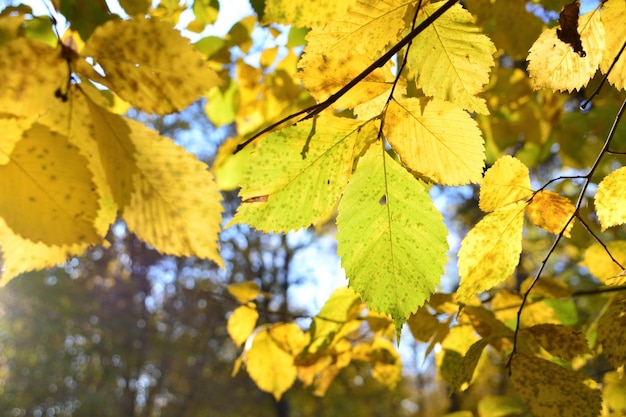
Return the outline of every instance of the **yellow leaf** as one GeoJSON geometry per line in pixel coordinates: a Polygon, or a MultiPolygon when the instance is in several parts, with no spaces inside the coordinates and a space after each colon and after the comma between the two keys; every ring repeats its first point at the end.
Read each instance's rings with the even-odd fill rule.
{"type": "Polygon", "coordinates": [[[319,26],[337,20],[345,14],[348,9],[356,0],[349,0],[340,1],[332,0],[324,0],[313,2],[306,0],[271,0],[265,2],[264,16],[262,21],[263,25],[279,23],[301,27],[308,27],[319,26]]]}
{"type": "Polygon", "coordinates": [[[460,277],[460,286],[457,294],[460,303],[468,302],[474,294],[491,288],[501,282],[513,273],[519,262],[519,257],[522,247],[522,234],[525,202],[518,202],[501,208],[487,215],[477,224],[472,228],[463,240],[458,255],[458,266],[460,277]]]}
{"type": "Polygon", "coordinates": [[[253,281],[245,281],[245,282],[234,284],[229,285],[227,288],[228,292],[234,297],[241,303],[244,304],[254,300],[260,295],[263,294],[259,289],[258,284],[253,281]]]}
{"type": "Polygon", "coordinates": [[[410,330],[413,336],[417,341],[428,342],[438,329],[440,323],[438,319],[429,313],[428,308],[423,306],[418,309],[416,313],[412,314],[407,321],[410,330]]]}
{"type": "Polygon", "coordinates": [[[327,213],[334,209],[345,187],[352,172],[354,158],[360,151],[354,146],[362,141],[361,135],[369,136],[376,133],[366,128],[362,129],[362,123],[355,120],[330,116],[322,116],[318,118],[302,122],[295,126],[274,132],[262,141],[250,157],[240,195],[243,201],[234,218],[229,224],[247,223],[262,231],[285,231],[307,227],[326,217],[327,213]]]}
{"type": "Polygon", "coordinates": [[[626,167],[622,167],[614,171],[608,175],[599,183],[594,200],[597,214],[599,220],[603,231],[608,228],[626,223],[626,188],[622,186],[626,180],[626,167]]]}
{"type": "Polygon", "coordinates": [[[532,199],[526,209],[526,213],[531,222],[549,232],[555,234],[561,233],[567,223],[567,226],[563,234],[565,237],[571,237],[571,232],[574,222],[573,217],[575,213],[575,207],[569,199],[551,191],[540,191],[533,195],[532,199]]]}
{"type": "Polygon", "coordinates": [[[35,124],[32,128],[26,131],[9,156],[12,161],[0,167],[0,215],[12,231],[26,239],[50,245],[69,245],[87,243],[93,244],[99,243],[102,238],[97,232],[93,224],[98,212],[97,195],[93,192],[94,186],[91,173],[87,167],[87,160],[79,153],[78,149],[70,145],[66,137],[51,131],[43,125],[35,124]]]}
{"type": "Polygon", "coordinates": [[[379,382],[384,385],[389,389],[393,389],[401,379],[402,369],[402,362],[398,352],[394,347],[391,341],[382,337],[376,337],[372,342],[370,355],[372,366],[372,376],[379,382]]]}
{"type": "Polygon", "coordinates": [[[610,364],[617,368],[623,367],[626,363],[626,298],[622,297],[616,297],[599,320],[597,332],[597,340],[603,347],[603,352],[610,364]]]}
{"type": "Polygon", "coordinates": [[[293,323],[280,323],[273,326],[269,329],[270,334],[277,345],[283,350],[289,353],[295,357],[299,355],[307,344],[309,338],[298,325],[292,322],[293,323]]]}
{"type": "MultiPolygon", "coordinates": [[[[600,17],[605,28],[610,28],[606,32],[606,47],[603,53],[600,68],[605,75],[613,63],[626,38],[626,26],[623,19],[626,14],[626,2],[618,0],[608,0],[603,4],[600,17]]],[[[608,77],[608,81],[612,84],[619,90],[624,89],[626,85],[626,53],[622,53],[619,59],[614,67],[608,77]]]]}
{"type": "MultiPolygon", "coordinates": [[[[597,243],[592,245],[585,250],[583,261],[583,265],[588,269],[591,274],[603,283],[606,283],[607,280],[622,273],[622,269],[612,261],[604,247],[597,243]]],[[[608,250],[614,258],[624,266],[626,266],[626,241],[612,241],[605,244],[608,250]]]]}
{"type": "Polygon", "coordinates": [[[570,45],[562,41],[557,37],[556,28],[545,29],[529,50],[528,61],[528,69],[535,89],[548,88],[561,91],[567,91],[578,90],[586,86],[588,82],[595,73],[602,59],[602,52],[605,47],[605,31],[597,11],[593,11],[579,17],[578,22],[578,30],[586,56],[582,57],[572,49],[570,45]]]}
{"type": "Polygon", "coordinates": [[[543,323],[521,330],[522,332],[529,335],[534,339],[547,351],[553,355],[566,360],[571,360],[576,356],[591,352],[584,334],[580,331],[571,327],[557,324],[543,323]]]}
{"type": "Polygon", "coordinates": [[[66,85],[69,76],[67,64],[61,57],[60,49],[54,49],[44,43],[26,38],[17,38],[6,43],[0,47],[0,103],[2,107],[2,112],[21,117],[35,117],[44,113],[60,99],[55,95],[57,91],[65,93],[66,85]]]}
{"type": "Polygon", "coordinates": [[[498,159],[491,168],[488,169],[481,184],[479,199],[479,206],[482,211],[486,212],[490,212],[519,201],[525,200],[532,195],[528,168],[520,161],[513,157],[507,155],[498,159]]]}
{"type": "Polygon", "coordinates": [[[451,382],[451,389],[454,391],[463,391],[467,389],[472,381],[476,368],[485,348],[489,342],[489,338],[482,338],[474,343],[466,352],[461,361],[460,365],[455,372],[451,382]]]}
{"type": "MultiPolygon", "coordinates": [[[[539,297],[556,299],[563,298],[570,298],[573,294],[573,289],[564,282],[551,277],[543,276],[534,284],[531,295],[539,297]]],[[[534,279],[533,277],[529,277],[520,284],[520,293],[523,294],[527,291],[531,283],[534,279]]]]}
{"type": "Polygon", "coordinates": [[[297,372],[292,355],[279,347],[279,346],[270,334],[268,329],[264,329],[255,334],[250,348],[245,355],[245,363],[248,374],[260,389],[272,394],[278,401],[286,391],[292,386],[295,381],[297,372]]]}
{"type": "Polygon", "coordinates": [[[257,309],[246,305],[242,305],[234,310],[228,320],[227,325],[227,329],[230,336],[238,347],[242,345],[252,333],[256,325],[259,315],[257,309]]]}
{"type": "Polygon", "coordinates": [[[213,177],[208,171],[207,166],[186,150],[176,144],[170,139],[159,135],[142,124],[128,119],[127,123],[132,133],[130,138],[136,150],[137,170],[132,177],[133,191],[129,205],[123,210],[122,215],[128,226],[137,236],[163,253],[179,256],[194,256],[211,259],[223,268],[224,265],[220,255],[217,241],[221,226],[221,196],[213,177]]]}
{"type": "Polygon", "coordinates": [[[87,41],[81,55],[91,57],[102,67],[105,77],[96,77],[92,71],[86,75],[110,88],[134,107],[147,112],[165,114],[184,109],[212,87],[220,83],[216,73],[208,67],[204,59],[179,32],[155,18],[147,19],[137,17],[130,20],[112,20],[97,28],[87,41]]]}
{"type": "MultiPolygon", "coordinates": [[[[350,82],[371,64],[371,60],[367,56],[352,54],[340,55],[331,50],[324,54],[305,54],[298,64],[299,71],[298,76],[312,96],[320,102],[325,100],[350,82]]],[[[386,101],[387,97],[395,78],[391,71],[391,62],[384,66],[375,70],[363,80],[336,101],[332,106],[339,109],[352,108],[383,95],[384,99],[377,113],[380,113],[386,101]]]]}
{"type": "Polygon", "coordinates": [[[0,117],[0,132],[3,132],[0,136],[0,166],[11,162],[10,154],[12,153],[15,146],[22,138],[24,131],[28,130],[34,121],[33,119],[27,119],[12,117],[0,117]]]}
{"type": "Polygon", "coordinates": [[[601,392],[586,385],[582,374],[568,370],[556,364],[536,357],[523,354],[515,354],[511,364],[511,382],[524,402],[528,405],[534,416],[539,417],[571,416],[584,417],[596,417],[600,414],[601,406],[601,392]]]}
{"type": "Polygon", "coordinates": [[[411,170],[445,185],[461,185],[478,182],[481,178],[484,165],[484,144],[481,133],[476,123],[469,114],[452,104],[436,99],[410,98],[390,101],[385,117],[384,133],[392,146],[406,166],[411,170]]]}
{"type": "Polygon", "coordinates": [[[337,20],[324,25],[313,28],[306,37],[307,45],[304,50],[305,54],[315,54],[319,55],[330,54],[343,56],[350,55],[363,55],[370,58],[378,58],[379,53],[388,45],[396,42],[400,37],[401,32],[406,26],[405,16],[414,15],[415,4],[401,0],[390,0],[382,2],[375,0],[361,0],[352,4],[347,13],[337,20]]]}
{"type": "MultiPolygon", "coordinates": [[[[415,73],[417,83],[426,95],[452,102],[469,111],[482,114],[490,114],[483,99],[475,96],[484,90],[484,85],[489,82],[489,72],[494,63],[493,54],[497,51],[489,38],[480,32],[474,24],[472,15],[460,5],[456,4],[416,37],[409,52],[408,59],[409,70],[415,73]]],[[[417,21],[418,25],[444,4],[439,2],[426,6],[417,21]]]]}

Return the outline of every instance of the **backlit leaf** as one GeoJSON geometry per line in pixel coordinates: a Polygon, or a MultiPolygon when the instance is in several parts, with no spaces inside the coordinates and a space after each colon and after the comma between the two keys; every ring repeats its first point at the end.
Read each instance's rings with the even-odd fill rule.
{"type": "Polygon", "coordinates": [[[597,417],[601,409],[601,392],[588,386],[584,383],[583,375],[564,368],[556,364],[536,357],[523,354],[515,354],[511,364],[511,381],[520,396],[536,417],[597,417]]]}
{"type": "Polygon", "coordinates": [[[360,160],[340,203],[337,224],[338,253],[342,258],[342,264],[350,281],[350,285],[372,309],[392,316],[398,336],[405,320],[427,300],[439,281],[446,258],[446,229],[441,215],[435,208],[421,182],[416,180],[384,152],[381,143],[373,144],[360,160]]]}
{"type": "Polygon", "coordinates": [[[40,242],[50,245],[69,245],[87,243],[98,244],[101,239],[93,224],[98,212],[97,196],[93,191],[94,186],[91,174],[87,167],[87,160],[79,153],[78,149],[70,145],[66,137],[53,132],[43,125],[35,124],[32,128],[25,132],[22,140],[18,142],[9,157],[11,162],[0,166],[0,214],[9,228],[24,238],[34,242],[40,242]]]}
{"type": "Polygon", "coordinates": [[[232,284],[227,287],[228,292],[234,297],[241,303],[244,304],[254,300],[262,293],[259,288],[257,283],[253,281],[247,281],[240,283],[232,284]]]}
{"type": "Polygon", "coordinates": [[[401,379],[402,371],[402,362],[399,353],[394,347],[391,341],[382,337],[376,337],[372,343],[372,349],[370,353],[372,366],[372,376],[379,382],[388,388],[393,389],[401,379]]]}
{"type": "Polygon", "coordinates": [[[596,193],[594,201],[598,217],[603,231],[608,228],[626,223],[626,187],[622,187],[626,179],[626,167],[622,167],[605,176],[599,184],[596,193]]]}
{"type": "Polygon", "coordinates": [[[506,155],[498,159],[491,168],[486,171],[480,187],[479,204],[480,209],[485,212],[491,212],[512,203],[527,199],[532,193],[528,168],[519,159],[506,155]]]}
{"type": "Polygon", "coordinates": [[[423,306],[418,309],[416,313],[412,314],[407,321],[411,333],[417,341],[428,342],[436,332],[440,324],[439,320],[429,312],[427,307],[423,306]]]}
{"type": "Polygon", "coordinates": [[[467,302],[476,293],[487,290],[501,282],[513,273],[519,262],[519,257],[522,247],[522,234],[525,202],[518,202],[498,209],[487,215],[477,224],[472,228],[463,240],[458,255],[458,266],[460,277],[460,286],[457,293],[460,302],[467,302]]]}
{"type": "Polygon", "coordinates": [[[622,297],[616,297],[611,304],[599,320],[597,332],[597,340],[603,347],[603,353],[611,364],[616,368],[623,367],[626,363],[626,299],[622,297]]]}
{"type": "Polygon", "coordinates": [[[595,73],[602,59],[602,52],[605,46],[605,31],[597,11],[593,11],[579,17],[578,22],[578,30],[586,56],[582,57],[572,49],[572,47],[557,37],[556,28],[545,29],[529,50],[528,61],[528,69],[535,89],[548,88],[561,91],[567,91],[578,90],[586,86],[588,82],[595,73]]]}
{"type": "MultiPolygon", "coordinates": [[[[483,114],[489,113],[484,100],[475,96],[484,90],[484,85],[488,83],[490,70],[494,63],[493,54],[497,51],[489,38],[480,32],[474,24],[472,15],[460,5],[456,4],[416,37],[409,52],[408,61],[409,69],[415,73],[417,83],[426,95],[453,102],[459,106],[472,112],[483,114]]],[[[441,3],[427,5],[416,23],[423,21],[440,7],[441,3]]]]}
{"type": "Polygon", "coordinates": [[[243,202],[230,224],[247,223],[260,230],[269,231],[285,231],[307,227],[325,217],[329,211],[334,209],[347,183],[352,171],[354,154],[361,151],[355,149],[355,143],[360,142],[359,135],[372,135],[370,129],[361,129],[362,123],[347,118],[327,117],[322,116],[273,133],[263,140],[247,161],[247,169],[240,193],[243,202]]]}
{"type": "Polygon", "coordinates": [[[564,231],[563,235],[567,237],[571,237],[571,230],[574,224],[573,217],[575,212],[575,208],[573,204],[569,199],[551,191],[546,190],[542,190],[533,195],[532,199],[526,209],[526,213],[531,222],[549,232],[555,234],[561,233],[567,223],[567,227],[564,231]]]}
{"type": "Polygon", "coordinates": [[[476,123],[469,114],[452,104],[440,100],[410,98],[390,101],[385,116],[384,133],[394,149],[399,155],[403,163],[411,170],[444,185],[461,185],[478,182],[481,178],[484,165],[484,142],[476,123]]]}
{"type": "Polygon", "coordinates": [[[103,24],[113,16],[107,7],[106,0],[94,0],[90,1],[76,0],[55,0],[58,10],[71,22],[72,26],[80,35],[83,39],[87,39],[98,26],[103,24]]]}
{"type": "Polygon", "coordinates": [[[310,329],[311,340],[306,349],[308,353],[315,353],[329,346],[342,328],[350,321],[356,318],[359,312],[360,298],[355,294],[353,290],[347,287],[340,287],[333,292],[320,311],[313,319],[310,329]]]}
{"type": "MultiPolygon", "coordinates": [[[[623,19],[626,14],[626,3],[619,0],[608,0],[603,5],[601,12],[601,20],[605,28],[610,28],[610,30],[606,30],[606,48],[603,53],[600,68],[602,72],[606,74],[613,63],[615,58],[619,52],[626,38],[626,25],[623,24],[623,19]]],[[[626,53],[622,53],[618,61],[611,71],[607,80],[619,90],[625,89],[626,83],[626,53]]]]}
{"type": "Polygon", "coordinates": [[[235,343],[238,346],[242,345],[252,333],[256,325],[259,315],[257,309],[243,304],[234,310],[228,320],[227,327],[228,333],[235,343]]]}
{"type": "Polygon", "coordinates": [[[576,356],[591,352],[584,334],[580,331],[570,327],[562,325],[546,323],[542,323],[522,330],[522,332],[528,334],[534,339],[548,352],[558,357],[566,360],[570,360],[576,356]]]}
{"type": "Polygon", "coordinates": [[[0,131],[3,133],[0,136],[0,165],[9,163],[11,160],[10,156],[15,146],[22,138],[24,131],[28,130],[34,121],[32,120],[14,117],[2,117],[0,120],[0,131]]]}
{"type": "Polygon", "coordinates": [[[463,391],[467,389],[472,380],[478,362],[485,348],[489,342],[489,338],[482,338],[474,343],[467,351],[464,356],[457,371],[452,380],[451,389],[455,391],[463,391]]]}
{"type": "Polygon", "coordinates": [[[266,0],[265,3],[264,15],[262,21],[264,24],[275,23],[279,23],[296,26],[307,27],[319,26],[337,20],[343,16],[355,0],[338,1],[332,0],[324,0],[313,3],[308,0],[266,0]]]}
{"type": "MultiPolygon", "coordinates": [[[[587,248],[584,253],[583,264],[589,271],[592,275],[602,282],[605,283],[609,278],[614,277],[622,272],[622,268],[612,261],[604,247],[596,243],[587,248]]],[[[614,258],[624,266],[626,266],[626,241],[612,241],[605,244],[608,250],[614,258]]]]}
{"type": "Polygon", "coordinates": [[[248,374],[261,390],[271,393],[277,401],[292,386],[296,378],[297,372],[292,355],[279,347],[279,346],[270,334],[268,329],[264,329],[255,334],[250,349],[245,352],[245,363],[248,374]]]}
{"type": "Polygon", "coordinates": [[[217,74],[207,66],[203,58],[179,32],[155,18],[147,19],[137,17],[131,20],[119,21],[110,21],[97,29],[87,41],[81,54],[92,58],[101,66],[106,76],[95,78],[94,73],[86,74],[110,88],[134,107],[147,112],[162,114],[170,113],[186,107],[219,82],[217,74]]]}

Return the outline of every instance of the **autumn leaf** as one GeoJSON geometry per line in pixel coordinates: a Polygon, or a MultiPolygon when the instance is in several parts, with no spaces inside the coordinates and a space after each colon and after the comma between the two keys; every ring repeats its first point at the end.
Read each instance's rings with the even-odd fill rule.
{"type": "Polygon", "coordinates": [[[476,293],[490,289],[512,274],[519,262],[519,258],[522,248],[522,233],[525,202],[518,202],[498,209],[487,215],[477,224],[472,228],[463,240],[458,255],[458,265],[460,277],[460,286],[457,293],[459,301],[463,303],[468,301],[476,293]]]}
{"type": "Polygon", "coordinates": [[[481,178],[484,165],[484,146],[482,136],[475,122],[468,114],[452,104],[437,99],[409,98],[390,102],[385,114],[384,133],[392,146],[408,169],[444,185],[461,185],[478,182],[481,178]]]}
{"type": "Polygon", "coordinates": [[[477,365],[485,348],[488,344],[490,340],[489,338],[483,338],[476,341],[467,351],[463,357],[457,370],[452,379],[451,388],[455,391],[463,391],[467,389],[472,380],[477,365]]]}
{"type": "Polygon", "coordinates": [[[605,176],[598,185],[594,201],[598,217],[603,231],[608,228],[626,223],[626,189],[622,185],[626,180],[626,167],[622,167],[605,176]]]}
{"type": "Polygon", "coordinates": [[[626,300],[622,297],[617,297],[612,302],[599,320],[597,332],[598,332],[597,341],[603,346],[603,352],[610,364],[617,368],[623,367],[626,363],[626,300]]]}
{"type": "Polygon", "coordinates": [[[434,207],[422,183],[416,180],[384,152],[381,143],[373,144],[360,160],[340,203],[337,221],[338,252],[342,259],[342,264],[350,281],[350,285],[373,310],[390,315],[395,323],[398,336],[403,322],[426,301],[439,281],[447,250],[446,229],[441,215],[434,207]]]}
{"type": "Polygon", "coordinates": [[[243,305],[234,310],[228,320],[227,325],[227,329],[228,333],[235,343],[238,346],[242,345],[252,333],[256,325],[259,315],[258,311],[253,306],[243,305]]]}
{"type": "Polygon", "coordinates": [[[590,246],[585,250],[582,264],[588,269],[591,274],[603,283],[606,283],[607,280],[620,274],[623,270],[620,266],[613,262],[606,250],[619,262],[623,265],[626,265],[626,241],[612,241],[605,244],[606,249],[601,245],[597,243],[590,246]]]}
{"type": "Polygon", "coordinates": [[[530,185],[530,178],[528,169],[519,159],[506,155],[497,160],[486,172],[481,184],[479,198],[479,206],[482,211],[487,212],[491,212],[498,209],[519,201],[525,200],[533,194],[530,185]]]}
{"type": "MultiPolygon", "coordinates": [[[[606,28],[611,28],[605,32],[606,43],[606,47],[603,53],[600,68],[603,74],[607,74],[610,68],[622,47],[626,38],[626,25],[623,24],[623,17],[626,13],[626,5],[623,1],[615,0],[608,0],[603,5],[600,16],[602,24],[606,28]]],[[[620,57],[608,76],[608,81],[612,84],[619,90],[623,90],[626,85],[626,54],[622,53],[620,57]]]]}
{"type": "Polygon", "coordinates": [[[573,204],[569,199],[551,191],[545,190],[541,190],[533,195],[532,199],[526,209],[526,213],[530,221],[537,226],[553,234],[558,234],[562,232],[565,237],[571,237],[571,232],[574,222],[573,218],[575,213],[575,208],[573,204]]]}
{"type": "Polygon", "coordinates": [[[538,417],[572,416],[581,417],[595,417],[599,415],[601,408],[601,394],[599,390],[591,388],[585,384],[582,374],[568,370],[556,364],[536,357],[518,353],[513,358],[511,365],[511,381],[520,396],[529,407],[532,413],[538,417]]]}
{"type": "Polygon", "coordinates": [[[260,295],[265,294],[260,291],[257,283],[253,281],[248,281],[239,283],[232,284],[227,287],[227,291],[241,303],[244,304],[254,300],[260,295]]]}
{"type": "Polygon", "coordinates": [[[289,25],[309,27],[318,26],[328,23],[343,17],[347,10],[357,1],[353,0],[342,1],[324,0],[317,3],[311,3],[307,0],[272,0],[265,3],[264,15],[262,21],[264,24],[275,23],[281,23],[289,25]]]}
{"type": "Polygon", "coordinates": [[[558,357],[569,361],[578,355],[586,354],[591,352],[584,334],[580,331],[567,326],[547,323],[542,323],[522,330],[522,332],[529,335],[534,339],[548,352],[558,357]]]}
{"type": "Polygon", "coordinates": [[[252,379],[261,390],[271,393],[278,401],[282,396],[294,383],[297,375],[297,372],[293,357],[290,353],[284,350],[279,346],[271,335],[269,328],[265,328],[253,335],[252,343],[249,349],[245,353],[245,363],[247,371],[252,379]]]}
{"type": "MultiPolygon", "coordinates": [[[[494,65],[493,54],[497,51],[489,38],[480,32],[474,24],[472,15],[460,5],[456,4],[416,37],[408,54],[408,65],[415,74],[417,83],[426,95],[452,102],[469,111],[482,114],[489,113],[484,99],[475,96],[484,90],[484,85],[488,83],[490,69],[494,65]]],[[[435,3],[426,6],[416,23],[419,24],[440,7],[443,3],[435,3]]]]}
{"type": "Polygon", "coordinates": [[[595,10],[579,17],[578,22],[578,29],[582,42],[583,49],[587,54],[583,57],[575,52],[570,45],[557,38],[556,28],[545,29],[530,49],[528,57],[528,69],[535,89],[548,88],[561,91],[568,91],[579,90],[586,85],[595,73],[602,60],[602,52],[605,47],[605,31],[600,18],[600,14],[595,10]]]}
{"type": "Polygon", "coordinates": [[[102,68],[105,74],[102,78],[93,71],[83,74],[108,87],[134,107],[147,112],[164,114],[182,110],[219,82],[217,74],[206,65],[200,54],[196,52],[189,42],[167,24],[155,18],[147,19],[136,17],[130,20],[110,21],[96,29],[87,41],[80,55],[93,58],[102,68]]]}
{"type": "Polygon", "coordinates": [[[247,223],[262,231],[285,231],[307,227],[326,217],[327,213],[334,209],[352,173],[353,158],[361,152],[354,147],[364,139],[358,138],[363,134],[369,137],[364,141],[375,140],[374,131],[360,128],[363,124],[346,118],[328,117],[322,116],[276,132],[264,139],[250,157],[240,193],[243,202],[230,224],[247,223]]]}
{"type": "Polygon", "coordinates": [[[50,245],[95,244],[101,240],[93,224],[98,211],[97,195],[91,191],[94,187],[86,160],[75,147],[69,145],[67,138],[51,131],[43,125],[36,124],[23,134],[23,139],[18,142],[9,157],[10,162],[0,167],[0,187],[3,191],[0,195],[0,215],[11,230],[28,240],[50,245]]]}

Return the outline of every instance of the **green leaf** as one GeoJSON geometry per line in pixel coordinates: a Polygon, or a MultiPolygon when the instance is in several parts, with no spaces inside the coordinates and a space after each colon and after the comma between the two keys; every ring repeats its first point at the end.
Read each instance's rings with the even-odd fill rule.
{"type": "Polygon", "coordinates": [[[286,231],[306,227],[329,215],[335,207],[347,183],[352,171],[354,157],[359,154],[363,141],[368,142],[375,138],[376,131],[367,127],[361,128],[362,123],[347,118],[329,117],[322,116],[276,132],[264,139],[250,157],[247,163],[247,169],[240,193],[243,202],[230,224],[247,223],[258,229],[266,231],[286,231]]]}
{"type": "MultiPolygon", "coordinates": [[[[484,90],[484,85],[488,83],[490,70],[494,63],[493,54],[497,51],[489,38],[480,32],[474,24],[472,15],[460,5],[456,4],[419,35],[415,39],[408,55],[408,68],[415,73],[417,83],[426,95],[453,102],[470,111],[483,114],[489,113],[484,99],[475,96],[484,90]]],[[[418,25],[444,4],[440,2],[426,6],[423,13],[417,20],[418,25]]]]}
{"type": "Polygon", "coordinates": [[[522,248],[522,234],[525,202],[518,202],[501,208],[487,215],[477,224],[472,228],[463,240],[458,255],[458,266],[460,278],[460,286],[458,292],[458,300],[463,303],[467,302],[474,294],[491,288],[501,282],[513,273],[519,262],[519,258],[522,248]]]}
{"type": "Polygon", "coordinates": [[[338,252],[342,259],[342,264],[350,281],[350,285],[373,310],[390,315],[394,322],[398,336],[403,322],[427,300],[439,282],[446,259],[447,243],[446,238],[447,232],[442,216],[435,208],[422,183],[416,180],[383,150],[382,143],[373,144],[360,160],[341,201],[337,221],[338,252]]]}
{"type": "Polygon", "coordinates": [[[511,381],[520,396],[536,417],[555,417],[560,416],[575,417],[596,417],[600,414],[601,406],[601,391],[588,387],[584,382],[584,378],[582,374],[569,370],[551,362],[536,357],[517,353],[513,358],[511,365],[511,381]]]}
{"type": "Polygon", "coordinates": [[[96,28],[106,22],[113,16],[110,12],[106,4],[106,0],[93,0],[89,1],[79,0],[59,0],[57,4],[59,4],[58,10],[66,17],[72,28],[76,30],[80,35],[82,39],[88,39],[96,28]]]}

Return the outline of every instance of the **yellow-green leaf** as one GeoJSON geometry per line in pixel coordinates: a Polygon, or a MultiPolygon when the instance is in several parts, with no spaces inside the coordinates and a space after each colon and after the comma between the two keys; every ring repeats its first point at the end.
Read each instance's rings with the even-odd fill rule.
{"type": "MultiPolygon", "coordinates": [[[[626,2],[618,0],[608,0],[603,4],[600,17],[605,28],[609,28],[606,32],[605,36],[606,40],[606,47],[603,52],[602,59],[600,66],[601,71],[606,74],[613,63],[623,44],[626,37],[626,25],[624,25],[624,17],[626,14],[626,2]]],[[[626,53],[622,53],[618,61],[611,71],[607,80],[619,90],[624,89],[626,85],[626,53]]]]}
{"type": "Polygon", "coordinates": [[[438,283],[446,260],[447,243],[446,238],[447,232],[441,215],[435,208],[422,183],[416,180],[385,152],[381,143],[377,141],[360,160],[340,203],[337,224],[338,253],[342,258],[342,264],[350,281],[350,285],[373,310],[390,315],[395,324],[398,336],[403,322],[426,301],[438,283]]]}
{"type": "Polygon", "coordinates": [[[252,333],[256,325],[259,315],[257,309],[246,305],[242,305],[234,310],[228,320],[227,325],[227,329],[230,336],[238,347],[242,345],[252,333]]]}
{"type": "Polygon", "coordinates": [[[342,328],[350,321],[355,319],[359,312],[360,299],[353,290],[347,287],[340,287],[333,292],[320,311],[313,319],[310,329],[311,340],[307,348],[307,353],[315,353],[328,347],[342,328]]]}
{"type": "Polygon", "coordinates": [[[626,365],[626,298],[622,297],[618,297],[613,300],[608,308],[599,320],[597,332],[597,340],[603,347],[603,353],[611,364],[616,368],[626,365]]]}
{"type": "Polygon", "coordinates": [[[460,277],[460,286],[457,294],[460,302],[465,303],[476,293],[487,290],[501,282],[513,273],[519,262],[519,257],[522,247],[522,234],[525,202],[518,202],[498,209],[487,215],[477,224],[472,228],[463,240],[458,255],[458,266],[460,277]]]}
{"type": "Polygon", "coordinates": [[[531,222],[537,226],[551,233],[556,234],[561,233],[565,227],[563,235],[567,237],[571,237],[571,232],[574,222],[573,217],[575,213],[575,208],[572,202],[567,198],[549,190],[542,190],[533,195],[532,199],[526,209],[526,213],[531,222]]]}
{"type": "Polygon", "coordinates": [[[413,336],[417,341],[428,342],[436,332],[440,324],[439,320],[429,312],[427,306],[423,306],[418,309],[416,313],[412,314],[407,321],[410,330],[413,336]]]}
{"type": "Polygon", "coordinates": [[[626,180],[626,167],[622,167],[614,171],[605,177],[598,186],[594,200],[597,214],[599,220],[603,231],[608,228],[626,223],[626,189],[623,185],[626,180]]]}
{"type": "Polygon", "coordinates": [[[526,199],[531,196],[532,192],[528,168],[519,159],[506,155],[497,160],[486,172],[480,187],[479,202],[480,209],[485,212],[490,212],[513,203],[526,199]]]}
{"type": "Polygon", "coordinates": [[[297,372],[292,355],[279,347],[279,346],[270,334],[268,329],[263,329],[255,334],[251,346],[245,353],[245,363],[248,374],[260,389],[272,394],[278,401],[282,396],[293,384],[296,378],[297,372]]]}
{"type": "Polygon", "coordinates": [[[393,389],[401,379],[402,373],[402,362],[399,354],[390,340],[382,337],[376,337],[372,342],[370,355],[372,366],[372,376],[379,382],[389,389],[393,389]]]}
{"type": "Polygon", "coordinates": [[[451,388],[454,391],[463,391],[467,389],[472,380],[477,365],[482,354],[490,339],[486,338],[482,338],[477,341],[468,349],[463,358],[452,379],[451,388]]]}
{"type": "Polygon", "coordinates": [[[529,335],[534,339],[548,352],[558,357],[566,360],[570,360],[576,356],[591,352],[584,334],[578,330],[567,326],[547,323],[542,323],[522,330],[522,332],[529,335]]]}
{"type": "Polygon", "coordinates": [[[390,101],[385,116],[384,133],[392,146],[408,169],[444,185],[461,185],[478,182],[481,178],[485,159],[483,138],[476,123],[469,114],[452,104],[437,99],[415,98],[390,101]]]}
{"type": "MultiPolygon", "coordinates": [[[[475,96],[484,90],[484,85],[488,83],[490,70],[494,63],[493,55],[496,51],[492,42],[474,25],[472,15],[460,5],[456,4],[416,37],[409,52],[408,61],[409,68],[416,76],[417,83],[426,95],[453,102],[459,106],[472,112],[483,114],[489,113],[484,99],[475,96]]],[[[437,10],[443,2],[427,5],[418,19],[418,24],[437,10]]]]}
{"type": "Polygon", "coordinates": [[[285,231],[307,227],[326,217],[329,212],[335,209],[337,202],[351,175],[354,157],[361,151],[355,148],[355,144],[361,142],[360,136],[375,133],[368,129],[361,129],[362,123],[351,119],[328,116],[322,116],[276,132],[264,139],[250,157],[247,163],[247,169],[240,193],[242,203],[230,224],[247,223],[258,229],[266,231],[285,231]]]}
{"type": "Polygon", "coordinates": [[[568,91],[577,90],[585,87],[596,71],[602,59],[602,52],[605,46],[605,31],[597,11],[593,11],[579,17],[578,22],[578,30],[586,56],[582,57],[572,49],[570,45],[562,41],[557,37],[556,28],[545,29],[529,50],[528,61],[528,69],[535,89],[548,88],[561,91],[568,91]]]}
{"type": "Polygon", "coordinates": [[[535,417],[596,417],[600,414],[601,406],[601,394],[598,390],[591,388],[585,384],[582,374],[566,369],[554,363],[536,357],[523,354],[515,354],[511,364],[511,380],[519,395],[529,407],[535,417]]]}
{"type": "Polygon", "coordinates": [[[88,243],[95,244],[103,238],[95,231],[94,223],[98,210],[98,200],[92,180],[92,175],[87,166],[87,160],[80,154],[78,149],[70,145],[66,137],[52,131],[43,125],[36,124],[23,134],[23,139],[18,142],[9,157],[11,162],[0,166],[0,215],[12,231],[33,242],[41,242],[48,245],[68,245],[88,243]]]}
{"type": "Polygon", "coordinates": [[[137,17],[130,20],[123,20],[110,21],[99,27],[87,41],[80,55],[92,57],[105,73],[104,77],[98,77],[92,71],[86,75],[107,86],[134,107],[147,112],[165,114],[184,109],[212,87],[220,83],[217,74],[207,66],[203,58],[179,32],[155,18],[147,19],[137,17]]]}

